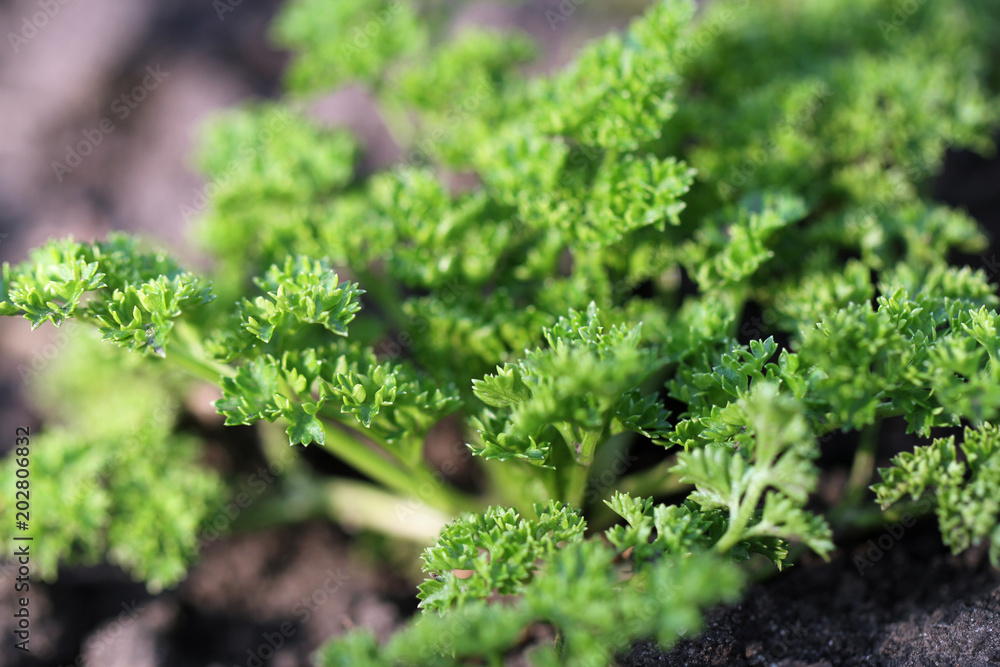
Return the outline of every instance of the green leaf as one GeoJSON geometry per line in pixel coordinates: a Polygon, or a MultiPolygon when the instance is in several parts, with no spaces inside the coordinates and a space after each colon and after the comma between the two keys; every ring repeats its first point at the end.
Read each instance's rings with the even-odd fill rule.
{"type": "Polygon", "coordinates": [[[359,296],[364,293],[356,284],[341,281],[325,260],[314,260],[302,256],[287,258],[282,267],[272,266],[262,279],[255,280],[266,295],[244,303],[245,328],[263,341],[268,343],[276,329],[290,334],[303,324],[318,324],[340,336],[347,336],[347,327],[360,309],[359,296]]]}
{"type": "Polygon", "coordinates": [[[257,361],[252,361],[237,370],[235,377],[222,379],[223,398],[213,402],[219,413],[225,416],[227,425],[250,424],[261,419],[274,421],[281,411],[276,402],[279,372],[277,360],[268,357],[257,361]]]}
{"type": "Polygon", "coordinates": [[[444,529],[436,545],[426,550],[423,556],[425,570],[432,576],[420,586],[421,608],[440,612],[494,595],[514,595],[520,593],[530,581],[539,560],[547,560],[558,550],[563,542],[580,542],[586,525],[579,513],[553,501],[546,506],[536,504],[533,509],[538,519],[524,519],[514,509],[492,508],[482,515],[470,515],[457,520],[444,529]]]}

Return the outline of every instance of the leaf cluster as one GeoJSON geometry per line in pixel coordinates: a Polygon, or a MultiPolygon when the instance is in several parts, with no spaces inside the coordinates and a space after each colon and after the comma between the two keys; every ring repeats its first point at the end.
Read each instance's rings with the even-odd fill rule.
{"type": "Polygon", "coordinates": [[[965,428],[961,443],[957,445],[954,436],[935,439],[930,445],[917,447],[911,452],[903,452],[894,458],[892,467],[879,469],[883,480],[873,486],[878,502],[885,508],[909,496],[913,500],[929,498],[935,507],[943,540],[956,554],[989,539],[989,557],[994,566],[1000,565],[1000,501],[995,492],[1000,482],[1000,428],[987,422],[979,428],[965,428]]]}
{"type": "MultiPolygon", "coordinates": [[[[209,126],[200,161],[215,190],[201,217],[200,238],[219,263],[209,283],[119,234],[92,245],[55,240],[0,276],[0,315],[24,315],[34,327],[76,317],[119,345],[175,362],[223,390],[215,406],[230,425],[282,420],[290,443],[320,443],[401,501],[423,503],[459,516],[423,557],[431,578],[419,588],[426,614],[380,648],[367,633],[351,634],[320,653],[322,664],[448,664],[499,659],[533,629],[552,628],[560,637],[530,655],[535,664],[609,664],[637,638],[670,642],[699,625],[699,609],[737,594],[737,563],[759,553],[783,568],[796,541],[826,557],[834,548],[829,525],[811,498],[817,487],[819,441],[838,431],[872,431],[887,417],[901,416],[911,434],[971,424],[962,444],[943,438],[897,458],[875,489],[883,505],[934,491],[945,540],[959,550],[997,537],[996,423],[1000,416],[999,300],[986,272],[949,265],[951,253],[980,251],[986,239],[968,215],[931,202],[929,183],[949,147],[991,151],[990,133],[999,120],[981,0],[920,4],[901,27],[880,0],[782,0],[754,6],[744,0],[714,1],[696,20],[693,1],[661,0],[622,30],[586,44],[565,69],[540,77],[524,70],[536,53],[527,36],[486,30],[446,30],[435,3],[295,0],[278,21],[277,39],[296,50],[285,100],[238,110],[209,126]],[[325,126],[306,112],[308,97],[349,82],[364,87],[400,149],[398,164],[385,169],[347,132],[325,126]],[[435,423],[452,414],[484,468],[484,499],[464,496],[433,474],[424,459],[425,438],[435,423]],[[637,451],[660,451],[665,459],[649,471],[613,467],[637,451]],[[608,508],[625,522],[584,540],[585,521],[608,508]],[[667,492],[687,494],[679,503],[660,503],[667,492]]],[[[95,541],[88,558],[110,549],[157,584],[176,580],[200,515],[182,511],[163,570],[142,541],[98,540],[102,523],[59,537],[95,541]]],[[[156,456],[175,435],[167,428],[144,436],[164,479],[188,479],[194,499],[210,497],[210,483],[189,472],[190,450],[172,462],[156,456]]],[[[153,489],[168,506],[177,496],[138,463],[89,500],[107,509],[128,489],[153,489]]],[[[87,470],[93,436],[58,436],[46,475],[64,474],[53,461],[67,451],[87,470]]]]}

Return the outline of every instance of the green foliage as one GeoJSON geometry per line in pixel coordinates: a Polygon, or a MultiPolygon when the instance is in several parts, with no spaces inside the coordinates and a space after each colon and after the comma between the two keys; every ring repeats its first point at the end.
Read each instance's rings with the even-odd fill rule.
{"type": "MultiPolygon", "coordinates": [[[[32,433],[29,450],[2,462],[0,477],[13,490],[17,457],[25,453],[30,459],[30,533],[46,547],[33,552],[33,569],[43,580],[54,580],[60,563],[93,564],[104,558],[128,571],[154,590],[178,584],[198,554],[199,535],[223,508],[224,488],[217,474],[203,466],[196,437],[173,431],[178,409],[168,388],[177,380],[147,367],[138,370],[125,359],[111,357],[83,331],[76,329],[67,341],[67,351],[32,386],[38,402],[59,416],[59,423],[42,433],[32,433]],[[101,394],[93,392],[95,386],[104,388],[101,394]]],[[[10,540],[15,534],[14,504],[0,506],[4,539],[10,540]]]]}
{"type": "Polygon", "coordinates": [[[497,373],[473,382],[474,394],[488,406],[482,419],[475,420],[483,444],[474,447],[481,456],[493,459],[520,458],[540,465],[551,464],[552,448],[559,437],[581,465],[590,465],[596,443],[608,430],[619,431],[631,425],[637,430],[660,416],[647,414],[649,405],[637,405],[630,392],[656,371],[659,364],[655,351],[641,345],[640,328],[627,329],[617,325],[604,332],[597,307],[592,303],[585,314],[571,310],[568,317],[561,317],[553,327],[542,329],[548,347],[527,351],[521,361],[497,368],[497,373]],[[629,408],[642,410],[636,414],[626,414],[629,408]],[[495,429],[501,421],[504,425],[502,431],[495,429]]]}
{"type": "MultiPolygon", "coordinates": [[[[392,509],[416,513],[434,528],[457,515],[423,557],[430,577],[419,589],[425,613],[382,646],[366,633],[351,634],[320,652],[322,665],[496,664],[539,624],[553,628],[559,641],[536,647],[528,658],[538,665],[609,664],[639,638],[670,643],[699,626],[699,609],[739,593],[739,563],[758,553],[784,569],[797,542],[826,557],[834,547],[822,504],[816,503],[818,440],[838,431],[870,430],[886,417],[901,417],[912,434],[971,424],[961,446],[946,438],[899,456],[875,488],[883,505],[934,491],[945,541],[957,551],[989,538],[997,561],[995,448],[1000,407],[1000,301],[986,273],[948,265],[950,255],[984,249],[986,239],[968,215],[930,202],[930,183],[949,147],[989,151],[998,116],[987,22],[997,18],[980,0],[917,4],[901,26],[881,0],[718,0],[696,19],[693,1],[659,0],[624,30],[586,44],[565,68],[544,77],[525,74],[538,50],[524,34],[445,28],[443,8],[431,3],[295,0],[278,20],[277,40],[297,51],[287,76],[290,98],[237,110],[210,124],[199,160],[214,186],[200,223],[200,239],[218,262],[209,283],[120,235],[95,244],[53,241],[0,275],[0,314],[25,316],[33,327],[74,318],[157,363],[173,363],[222,389],[215,406],[230,425],[282,420],[290,444],[321,444],[368,479],[325,482],[297,469],[294,497],[276,500],[279,517],[335,511],[329,489],[355,491],[349,511],[390,532],[392,509]],[[363,84],[401,150],[401,162],[386,170],[372,166],[359,139],[311,120],[306,99],[350,82],[363,84]],[[481,496],[462,494],[429,467],[423,450],[433,426],[450,417],[483,467],[481,496]],[[659,448],[665,459],[646,471],[629,469],[630,454],[659,448]],[[609,510],[625,522],[608,528],[609,510]]],[[[143,437],[143,457],[64,509],[66,524],[46,527],[63,555],[108,556],[159,586],[180,577],[214,482],[192,472],[195,451],[171,421],[143,437]],[[159,488],[168,479],[196,502],[160,527],[128,505],[146,488],[150,506],[170,513],[180,491],[159,488]],[[168,534],[162,559],[149,554],[157,529],[168,534]]],[[[55,432],[40,459],[49,478],[87,476],[108,452],[131,451],[118,433],[89,424],[55,432]]],[[[861,448],[839,516],[857,516],[870,454],[861,448]]],[[[188,386],[167,386],[175,400],[188,386]]]]}
{"type": "Polygon", "coordinates": [[[719,511],[703,512],[693,500],[677,505],[654,504],[652,498],[639,499],[617,492],[607,504],[612,510],[626,521],[626,525],[616,525],[608,531],[607,536],[611,544],[622,553],[631,549],[631,558],[638,565],[667,554],[688,556],[698,548],[706,548],[715,542],[725,528],[725,516],[719,511]]]}
{"type": "Polygon", "coordinates": [[[92,323],[99,328],[105,339],[146,354],[164,355],[175,320],[213,298],[201,279],[182,270],[162,253],[143,253],[135,241],[116,233],[104,242],[81,244],[71,240],[53,241],[34,251],[26,263],[13,268],[4,262],[0,296],[0,313],[7,315],[21,314],[36,328],[48,321],[58,326],[67,318],[75,318],[92,323]]]}
{"type": "Polygon", "coordinates": [[[909,495],[914,501],[928,495],[935,504],[943,540],[956,554],[989,539],[990,545],[990,558],[995,567],[1000,563],[1000,500],[996,493],[1000,480],[1000,427],[987,423],[978,429],[965,428],[961,445],[956,445],[954,436],[936,439],[929,445],[915,448],[913,452],[903,452],[893,459],[893,467],[878,470],[884,480],[872,487],[884,509],[909,495]]]}
{"type": "Polygon", "coordinates": [[[301,49],[304,55],[296,59],[288,75],[288,87],[298,92],[316,92],[357,80],[368,83],[377,83],[386,67],[396,58],[420,48],[427,36],[410,3],[394,0],[348,0],[331,4],[322,0],[309,0],[295,3],[281,15],[275,33],[281,44],[301,49]]]}
{"type": "Polygon", "coordinates": [[[347,336],[347,326],[360,308],[358,298],[362,292],[356,285],[339,281],[336,273],[323,261],[314,262],[305,257],[288,258],[282,268],[272,267],[257,284],[266,295],[244,303],[244,328],[265,343],[269,342],[276,329],[285,334],[292,334],[298,326],[305,324],[318,324],[340,336],[347,336]]]}
{"type": "Polygon", "coordinates": [[[809,494],[816,489],[817,471],[811,461],[819,454],[800,405],[792,398],[780,395],[776,384],[765,382],[758,385],[747,395],[718,413],[718,423],[724,426],[727,442],[694,448],[678,455],[677,475],[696,486],[690,498],[704,509],[727,509],[729,522],[726,532],[720,539],[721,549],[737,547],[768,554],[779,568],[786,552],[772,538],[798,538],[823,556],[833,549],[830,529],[824,520],[803,508],[809,494]]]}
{"type": "Polygon", "coordinates": [[[424,567],[431,577],[420,586],[421,608],[441,612],[463,606],[472,600],[482,600],[494,595],[509,596],[520,594],[530,582],[539,562],[547,562],[563,544],[582,541],[585,525],[579,513],[553,502],[547,508],[537,504],[534,509],[538,519],[524,520],[513,509],[491,508],[482,514],[463,517],[445,528],[435,545],[423,552],[424,567]]]}
{"type": "Polygon", "coordinates": [[[528,653],[533,665],[612,665],[616,655],[626,651],[636,639],[652,639],[668,646],[687,634],[697,631],[701,624],[700,609],[714,603],[732,600],[742,584],[738,570],[707,553],[694,557],[667,557],[645,565],[630,576],[615,565],[615,550],[597,541],[574,542],[554,552],[517,599],[505,605],[482,600],[468,603],[446,615],[425,614],[379,648],[369,633],[355,632],[326,646],[318,655],[318,664],[325,666],[453,665],[476,664],[503,654],[532,624],[551,626],[561,637],[559,648],[543,645],[528,653]]]}
{"type": "Polygon", "coordinates": [[[671,64],[677,41],[693,14],[693,2],[661,2],[655,4],[644,17],[633,23],[626,35],[612,34],[587,46],[563,73],[538,83],[532,97],[536,109],[532,118],[542,132],[565,136],[586,145],[621,152],[633,151],[642,145],[660,138],[663,128],[676,109],[673,93],[680,80],[671,64]]]}
{"type": "Polygon", "coordinates": [[[200,237],[212,247],[220,265],[217,282],[225,297],[235,299],[243,294],[248,281],[273,264],[283,265],[286,257],[295,254],[315,257],[318,247],[303,231],[323,226],[325,202],[341,193],[353,181],[357,155],[356,140],[345,131],[323,129],[299,112],[284,105],[266,105],[240,109],[213,119],[207,126],[199,153],[199,163],[210,183],[204,192],[211,195],[211,206],[205,211],[206,202],[196,200],[182,211],[187,221],[204,214],[196,227],[200,237]],[[263,268],[260,272],[244,273],[247,262],[263,268]]]}

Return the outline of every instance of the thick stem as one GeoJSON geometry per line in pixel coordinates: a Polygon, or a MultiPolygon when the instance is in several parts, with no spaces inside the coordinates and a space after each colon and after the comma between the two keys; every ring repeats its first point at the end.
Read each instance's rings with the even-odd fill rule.
{"type": "Polygon", "coordinates": [[[385,534],[429,544],[437,538],[441,530],[450,520],[451,516],[415,500],[390,494],[369,484],[353,480],[337,480],[323,485],[327,515],[348,527],[374,530],[385,534]]]}
{"type": "Polygon", "coordinates": [[[452,514],[456,514],[477,508],[479,504],[476,499],[451,488],[445,481],[436,479],[427,469],[407,470],[392,461],[388,460],[368,446],[357,437],[338,428],[334,423],[326,429],[327,438],[325,444],[339,457],[359,471],[397,492],[407,496],[416,497],[427,504],[452,514]]]}
{"type": "Polygon", "coordinates": [[[663,496],[675,494],[692,488],[692,484],[681,482],[679,476],[671,471],[677,465],[676,456],[672,456],[653,467],[630,475],[624,478],[618,486],[618,490],[636,497],[663,496]]]}
{"type": "MultiPolygon", "coordinates": [[[[575,455],[576,463],[569,472],[565,500],[575,507],[581,507],[585,499],[588,480],[596,448],[601,440],[602,431],[586,431],[581,434],[579,441],[574,441],[571,434],[566,444],[575,455]]],[[[566,431],[572,432],[572,428],[567,428],[566,431]]],[[[565,432],[564,438],[568,436],[565,432]]]]}
{"type": "MultiPolygon", "coordinates": [[[[416,485],[411,482],[401,496],[366,482],[351,479],[321,480],[309,473],[296,453],[289,457],[289,443],[279,425],[263,423],[259,425],[264,453],[268,461],[284,470],[283,475],[287,482],[286,491],[279,496],[263,501],[259,507],[248,512],[248,516],[241,524],[241,528],[280,525],[316,517],[330,518],[350,528],[374,530],[392,536],[428,543],[434,540],[451,515],[430,507],[427,503],[406,496],[412,495],[416,485]]],[[[384,471],[392,464],[379,458],[379,468],[384,471]]],[[[353,464],[360,469],[360,462],[356,459],[353,464]]]]}
{"type": "Polygon", "coordinates": [[[331,519],[342,525],[355,530],[372,530],[384,534],[425,544],[432,543],[449,520],[449,516],[422,503],[392,494],[370,484],[352,479],[335,478],[320,482],[310,477],[304,476],[294,480],[292,492],[262,499],[244,513],[234,525],[234,529],[241,531],[257,530],[306,520],[319,517],[331,519]]]}
{"type": "Polygon", "coordinates": [[[864,429],[860,435],[858,447],[852,465],[844,495],[843,503],[847,505],[857,505],[862,501],[870,483],[874,471],[877,449],[879,443],[880,421],[877,421],[864,429]]]}
{"type": "Polygon", "coordinates": [[[166,353],[166,358],[196,376],[218,386],[224,377],[231,377],[235,375],[235,371],[230,367],[207,358],[203,353],[203,349],[196,336],[187,323],[177,322],[173,330],[174,335],[166,353]]]}
{"type": "Polygon", "coordinates": [[[488,494],[483,500],[483,505],[512,506],[518,508],[523,515],[531,512],[533,503],[542,502],[547,498],[557,498],[559,493],[554,476],[548,470],[515,461],[498,461],[488,460],[484,462],[483,468],[488,480],[488,494]]]}

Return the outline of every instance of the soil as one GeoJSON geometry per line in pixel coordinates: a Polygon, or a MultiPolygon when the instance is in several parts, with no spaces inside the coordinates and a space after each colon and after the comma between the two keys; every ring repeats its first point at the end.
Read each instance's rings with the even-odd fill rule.
{"type": "MultiPolygon", "coordinates": [[[[308,664],[308,657],[322,641],[358,624],[372,629],[384,639],[415,607],[408,582],[366,561],[347,536],[327,523],[305,523],[253,534],[228,537],[206,547],[201,561],[178,588],[152,597],[143,585],[130,582],[120,571],[109,567],[65,569],[55,585],[32,585],[31,605],[37,616],[33,624],[29,659],[18,659],[5,648],[0,665],[47,666],[79,664],[107,667],[132,667],[261,664],[288,666],[308,664]]],[[[10,586],[2,587],[4,636],[9,636],[10,586]]]]}
{"type": "MultiPolygon", "coordinates": [[[[191,230],[179,214],[202,183],[190,168],[197,126],[207,114],[251,96],[275,95],[287,56],[270,47],[264,34],[280,1],[242,2],[221,20],[212,4],[199,0],[158,3],[153,0],[92,0],[67,4],[15,57],[0,62],[0,114],[8,131],[0,135],[0,260],[19,261],[27,250],[51,235],[75,234],[79,238],[102,237],[109,229],[126,229],[159,238],[193,264],[203,260],[189,242],[191,230]],[[148,67],[161,63],[171,77],[114,130],[79,169],[57,182],[50,167],[84,131],[98,126],[111,101],[140,82],[148,67]]],[[[327,523],[316,521],[258,533],[226,537],[207,546],[198,565],[178,588],[154,595],[113,567],[65,568],[53,585],[32,582],[32,653],[26,657],[10,650],[6,638],[0,651],[0,666],[51,667],[62,665],[212,667],[227,665],[304,665],[321,642],[351,627],[364,626],[385,637],[415,611],[414,582],[396,573],[403,555],[376,557],[372,545],[327,523]]],[[[1000,573],[990,568],[981,549],[954,558],[943,548],[933,521],[923,521],[898,534],[880,532],[837,541],[842,546],[829,563],[807,558],[786,573],[753,586],[742,603],[709,611],[704,632],[667,652],[642,644],[622,659],[622,665],[1000,665],[1000,573]]],[[[1000,161],[955,152],[937,184],[938,199],[971,212],[991,233],[994,245],[981,257],[955,257],[956,261],[988,269],[996,282],[1000,244],[1000,161]]],[[[17,370],[50,340],[0,318],[0,433],[12,433],[15,425],[39,425],[17,370]]],[[[540,0],[525,11],[486,2],[474,4],[455,20],[522,25],[545,42],[549,66],[565,59],[568,43],[600,28],[583,24],[554,40],[543,15],[557,0],[540,0]]],[[[368,137],[374,165],[391,160],[396,150],[362,93],[350,90],[318,102],[315,111],[324,121],[349,126],[368,137]]],[[[826,501],[835,497],[854,445],[846,439],[843,447],[824,450],[826,501]]],[[[0,35],[19,30],[22,18],[37,11],[37,0],[0,1],[0,35]]],[[[9,638],[13,606],[10,570],[0,566],[0,634],[9,638]]],[[[912,444],[894,432],[887,435],[885,456],[912,444]]],[[[323,471],[329,459],[310,454],[310,463],[323,471]]],[[[604,28],[621,19],[601,16],[604,28]]],[[[456,481],[475,486],[474,476],[456,481]]],[[[192,423],[209,418],[192,413],[192,423]]]]}
{"type": "Polygon", "coordinates": [[[1000,664],[1000,573],[990,567],[982,549],[955,557],[943,551],[934,521],[924,521],[900,533],[880,532],[824,564],[803,563],[765,583],[750,587],[742,603],[713,610],[706,618],[705,631],[696,638],[683,641],[666,654],[653,645],[640,645],[621,663],[627,667],[675,667],[703,665],[805,667],[842,665],[923,666],[983,666],[1000,664]]]}

